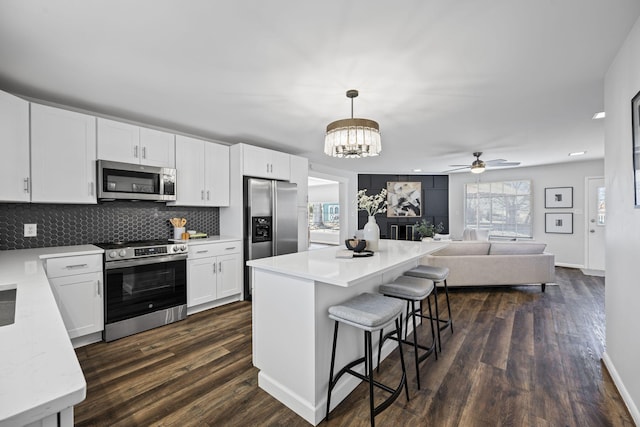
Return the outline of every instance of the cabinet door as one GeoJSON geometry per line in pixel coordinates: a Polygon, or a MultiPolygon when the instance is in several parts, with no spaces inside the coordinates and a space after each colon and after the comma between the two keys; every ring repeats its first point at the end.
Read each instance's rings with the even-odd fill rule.
{"type": "Polygon", "coordinates": [[[107,119],[97,118],[98,134],[98,158],[102,160],[118,161],[128,163],[140,163],[141,154],[139,145],[140,139],[140,127],[107,119]]]}
{"type": "Polygon", "coordinates": [[[309,232],[310,234],[309,225],[309,208],[305,206],[305,207],[297,207],[298,233],[298,252],[307,251],[309,247],[309,232]]]}
{"type": "Polygon", "coordinates": [[[270,173],[270,177],[274,179],[285,180],[290,180],[290,155],[285,153],[275,151],[271,151],[270,173]]]}
{"type": "Polygon", "coordinates": [[[217,289],[217,298],[222,298],[241,293],[240,278],[240,254],[231,254],[217,257],[218,268],[217,289]]]}
{"type": "Polygon", "coordinates": [[[188,260],[187,307],[191,307],[215,300],[217,295],[216,280],[216,275],[217,269],[216,258],[212,257],[208,257],[192,260],[188,260]]]}
{"type": "Polygon", "coordinates": [[[57,203],[77,203],[81,204],[96,203],[95,181],[96,177],[96,117],[32,103],[31,112],[32,202],[57,203]]]}
{"type": "Polygon", "coordinates": [[[175,135],[166,132],[145,128],[140,128],[140,154],[141,158],[140,162],[145,165],[175,168],[175,135]]]}
{"type": "Polygon", "coordinates": [[[88,273],[79,275],[55,278],[50,280],[55,298],[70,338],[74,338],[103,330],[104,326],[103,313],[103,286],[101,273],[88,273]]]}
{"type": "Polygon", "coordinates": [[[230,182],[229,173],[229,163],[230,159],[228,146],[212,143],[204,142],[205,174],[205,204],[208,206],[229,206],[229,186],[230,182]]]}
{"type": "Polygon", "coordinates": [[[271,166],[271,155],[270,150],[268,150],[248,145],[243,145],[243,175],[248,176],[270,178],[271,174],[270,170],[271,166]]]}
{"type": "Polygon", "coordinates": [[[0,91],[0,149],[2,153],[0,160],[0,201],[19,202],[30,202],[29,135],[29,103],[22,99],[0,91]]]}
{"type": "Polygon", "coordinates": [[[176,135],[176,168],[177,172],[176,179],[176,193],[177,200],[169,205],[190,206],[203,206],[205,195],[204,182],[204,167],[205,163],[203,158],[204,146],[204,141],[179,135],[176,135]]]}

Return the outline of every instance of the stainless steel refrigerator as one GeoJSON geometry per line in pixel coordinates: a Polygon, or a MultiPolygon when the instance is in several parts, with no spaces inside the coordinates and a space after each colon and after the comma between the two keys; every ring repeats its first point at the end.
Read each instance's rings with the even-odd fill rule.
{"type": "MultiPolygon", "coordinates": [[[[297,217],[297,185],[287,182],[253,178],[245,178],[244,183],[244,238],[245,260],[252,260],[267,257],[297,252],[298,248],[297,235],[298,230],[297,217]]],[[[245,299],[251,299],[251,284],[250,269],[245,266],[245,299]]]]}

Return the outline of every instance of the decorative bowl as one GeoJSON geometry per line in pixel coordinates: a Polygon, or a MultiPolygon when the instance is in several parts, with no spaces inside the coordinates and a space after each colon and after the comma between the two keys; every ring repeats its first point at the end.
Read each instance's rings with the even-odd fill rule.
{"type": "Polygon", "coordinates": [[[361,239],[357,239],[353,238],[355,239],[349,239],[345,240],[345,244],[347,248],[347,249],[352,250],[355,252],[360,252],[364,250],[366,246],[366,240],[361,239]]]}

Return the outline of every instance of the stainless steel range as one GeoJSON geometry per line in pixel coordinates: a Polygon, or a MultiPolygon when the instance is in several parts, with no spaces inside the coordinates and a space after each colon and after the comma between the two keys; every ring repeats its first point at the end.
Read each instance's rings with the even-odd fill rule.
{"type": "Polygon", "coordinates": [[[105,307],[105,327],[102,338],[106,341],[110,341],[180,320],[186,318],[186,304],[187,300],[186,287],[187,278],[186,263],[188,249],[186,245],[167,241],[137,241],[131,242],[100,243],[96,245],[105,249],[104,259],[105,307]]]}

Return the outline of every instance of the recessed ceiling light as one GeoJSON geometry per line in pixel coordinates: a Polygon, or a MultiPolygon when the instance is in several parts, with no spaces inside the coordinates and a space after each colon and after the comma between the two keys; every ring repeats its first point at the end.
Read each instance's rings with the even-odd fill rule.
{"type": "Polygon", "coordinates": [[[596,120],[598,119],[602,119],[606,117],[606,113],[603,111],[595,113],[592,119],[596,120]]]}
{"type": "Polygon", "coordinates": [[[581,151],[579,152],[574,152],[567,154],[570,156],[578,156],[586,154],[586,151],[581,151]]]}
{"type": "Polygon", "coordinates": [[[413,172],[422,172],[422,169],[413,169],[413,172]]]}

